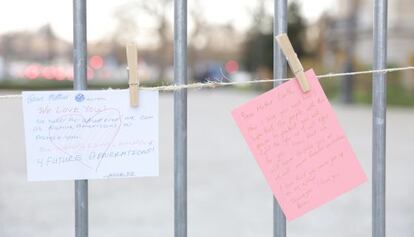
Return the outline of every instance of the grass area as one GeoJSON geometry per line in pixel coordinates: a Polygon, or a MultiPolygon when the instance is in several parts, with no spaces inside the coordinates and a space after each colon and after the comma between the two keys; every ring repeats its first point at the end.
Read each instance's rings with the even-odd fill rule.
{"type": "MultiPolygon", "coordinates": [[[[401,72],[387,73],[387,104],[393,106],[404,106],[402,107],[414,106],[414,90],[407,87],[403,80],[403,76],[401,72]]],[[[372,75],[361,75],[355,77],[355,89],[353,94],[355,99],[356,103],[368,104],[372,104],[372,75]]],[[[390,68],[395,66],[389,65],[390,68]]],[[[365,68],[361,70],[368,70],[365,68]]]]}

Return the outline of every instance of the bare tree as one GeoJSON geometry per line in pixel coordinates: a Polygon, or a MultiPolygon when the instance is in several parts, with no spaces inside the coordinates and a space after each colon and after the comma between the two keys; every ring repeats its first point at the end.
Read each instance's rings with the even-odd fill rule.
{"type": "Polygon", "coordinates": [[[144,11],[155,19],[157,23],[156,22],[157,26],[156,30],[159,43],[158,51],[159,65],[160,65],[159,70],[159,78],[163,81],[165,78],[165,73],[171,59],[169,56],[168,50],[172,48],[171,46],[172,42],[170,37],[169,37],[171,30],[168,20],[167,15],[169,9],[171,9],[171,0],[162,0],[152,1],[142,0],[137,3],[137,7],[144,11]]]}
{"type": "Polygon", "coordinates": [[[116,21],[116,25],[115,30],[112,35],[112,39],[117,42],[122,42],[124,43],[130,41],[136,37],[138,27],[132,11],[130,9],[130,4],[125,4],[127,5],[122,6],[115,10],[114,15],[114,17],[116,21]]]}
{"type": "Polygon", "coordinates": [[[125,5],[119,8],[116,13],[115,16],[118,22],[117,29],[115,32],[114,37],[118,42],[123,42],[130,41],[136,37],[139,29],[143,26],[141,22],[137,22],[137,16],[141,14],[150,17],[155,22],[156,26],[153,32],[154,32],[158,41],[157,55],[157,59],[159,67],[159,79],[164,80],[165,78],[165,72],[171,59],[171,53],[169,52],[171,48],[172,40],[170,36],[172,31],[168,19],[168,12],[171,8],[171,4],[172,0],[155,0],[151,1],[145,0],[139,0],[125,5]]]}
{"type": "MultiPolygon", "coordinates": [[[[196,62],[200,60],[199,56],[202,49],[200,46],[202,40],[207,41],[207,35],[209,30],[209,26],[205,18],[203,13],[203,9],[200,4],[198,0],[193,1],[194,6],[190,10],[190,16],[193,23],[193,28],[190,34],[189,39],[189,56],[190,62],[196,62]]],[[[190,63],[190,67],[192,72],[194,72],[194,64],[190,63]]],[[[204,42],[205,47],[206,42],[204,42]]]]}
{"type": "Polygon", "coordinates": [[[247,8],[246,11],[247,11],[249,16],[251,16],[251,26],[249,30],[249,33],[254,34],[265,33],[269,33],[269,30],[273,29],[272,28],[272,19],[266,12],[266,4],[270,1],[268,0],[258,0],[255,7],[253,8],[247,8]]]}

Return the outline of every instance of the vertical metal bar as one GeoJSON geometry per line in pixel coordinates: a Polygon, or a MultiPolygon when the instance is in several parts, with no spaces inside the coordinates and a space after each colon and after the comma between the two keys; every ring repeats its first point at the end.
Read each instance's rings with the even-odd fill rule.
{"type": "MultiPolygon", "coordinates": [[[[74,74],[74,90],[87,90],[87,44],[86,21],[86,0],[73,0],[73,43],[74,47],[73,52],[74,74]]],[[[75,180],[75,237],[88,237],[88,180],[75,180]]]]}
{"type": "MultiPolygon", "coordinates": [[[[372,191],[372,212],[373,224],[372,237],[385,237],[386,233],[386,216],[385,212],[386,202],[386,153],[386,81],[387,83],[386,73],[374,73],[373,78],[373,146],[372,169],[373,188],[372,191]]],[[[387,0],[375,0],[374,5],[374,24],[373,28],[374,40],[374,69],[377,70],[386,68],[387,60],[387,0]]]]}
{"type": "MultiPolygon", "coordinates": [[[[174,206],[175,210],[174,215],[175,237],[187,237],[187,91],[183,89],[175,92],[174,95],[174,206]]],[[[175,84],[187,84],[187,0],[174,0],[174,76],[175,84]]]]}
{"type": "MultiPolygon", "coordinates": [[[[273,28],[274,37],[281,33],[287,33],[287,14],[288,10],[287,5],[287,0],[274,0],[274,21],[273,28]]],[[[286,220],[285,216],[280,207],[276,199],[273,196],[273,237],[286,237],[286,220]]],[[[273,49],[274,47],[273,58],[273,70],[274,78],[285,78],[287,74],[286,72],[287,68],[286,63],[286,59],[284,56],[275,39],[272,41],[274,42],[273,49]]],[[[282,82],[278,81],[274,81],[274,87],[278,86],[282,82]]]]}
{"type": "MultiPolygon", "coordinates": [[[[355,43],[357,31],[358,10],[360,1],[358,0],[353,0],[349,1],[349,8],[347,14],[346,22],[346,26],[345,33],[346,31],[345,40],[346,40],[345,45],[345,52],[346,52],[345,56],[344,71],[346,72],[350,72],[354,71],[354,53],[355,43]]],[[[342,88],[342,93],[341,97],[342,103],[347,104],[353,104],[353,95],[354,79],[352,75],[346,75],[343,79],[341,84],[342,88]]]]}
{"type": "Polygon", "coordinates": [[[87,44],[86,21],[86,0],[74,0],[73,3],[73,41],[74,47],[73,51],[74,71],[74,90],[83,90],[87,89],[87,44]]]}

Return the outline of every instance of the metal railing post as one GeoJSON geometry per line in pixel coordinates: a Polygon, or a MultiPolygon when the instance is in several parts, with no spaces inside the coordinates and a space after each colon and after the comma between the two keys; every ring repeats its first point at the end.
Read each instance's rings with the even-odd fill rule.
{"type": "MultiPolygon", "coordinates": [[[[174,237],[187,237],[187,92],[184,88],[183,90],[174,91],[174,210],[174,237]]],[[[187,84],[187,0],[175,0],[174,3],[174,82],[178,85],[187,84]]]]}
{"type": "MultiPolygon", "coordinates": [[[[274,21],[273,28],[274,37],[281,33],[287,33],[287,10],[288,12],[287,4],[287,0],[274,0],[274,21]]],[[[286,237],[286,220],[285,216],[280,207],[276,199],[273,196],[273,237],[286,237]]],[[[287,73],[286,72],[286,60],[284,56],[275,39],[273,39],[274,44],[273,61],[273,70],[274,74],[273,78],[286,78],[287,73]]],[[[278,81],[274,81],[274,87],[278,86],[282,82],[278,81]]]]}
{"type": "MultiPolygon", "coordinates": [[[[385,208],[386,204],[386,153],[386,82],[387,82],[386,73],[373,73],[373,130],[372,177],[372,214],[373,224],[372,237],[385,237],[386,227],[386,212],[385,208]]],[[[387,0],[375,0],[374,5],[374,22],[373,26],[374,48],[374,70],[386,69],[387,59],[387,0]]]]}
{"type": "MultiPolygon", "coordinates": [[[[73,46],[74,82],[74,90],[87,90],[87,53],[86,18],[86,0],[73,0],[73,46]]],[[[75,180],[75,237],[88,237],[88,180],[75,180]]]]}

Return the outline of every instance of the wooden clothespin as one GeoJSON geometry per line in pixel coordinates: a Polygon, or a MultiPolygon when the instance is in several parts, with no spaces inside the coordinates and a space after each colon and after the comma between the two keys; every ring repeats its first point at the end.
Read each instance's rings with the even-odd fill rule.
{"type": "Polygon", "coordinates": [[[130,105],[133,107],[138,107],[139,102],[138,99],[138,92],[139,82],[137,74],[137,65],[138,63],[137,48],[135,44],[128,44],[126,47],[126,52],[128,68],[128,75],[130,98],[130,105]]]}
{"type": "Polygon", "coordinates": [[[303,92],[307,92],[310,90],[310,86],[308,80],[305,75],[303,67],[297,56],[289,39],[287,35],[287,34],[284,33],[277,36],[276,35],[276,39],[289,64],[290,67],[295,76],[298,80],[303,92]]]}

